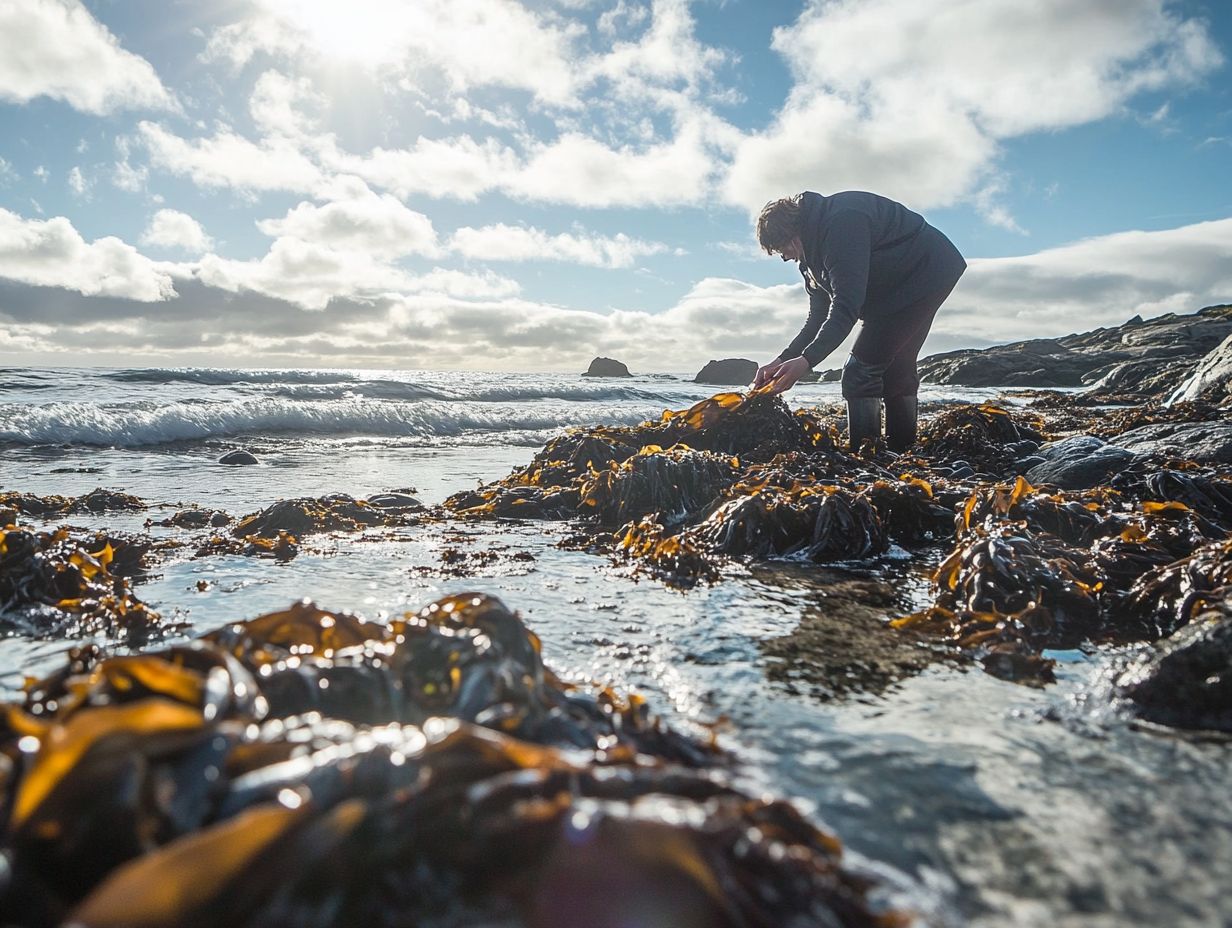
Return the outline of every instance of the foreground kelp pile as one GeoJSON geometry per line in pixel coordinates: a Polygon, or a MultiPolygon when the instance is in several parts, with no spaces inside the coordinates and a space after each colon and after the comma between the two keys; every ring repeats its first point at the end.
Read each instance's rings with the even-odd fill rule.
{"type": "Polygon", "coordinates": [[[305,604],[219,629],[187,645],[114,657],[95,647],[78,649],[59,673],[28,685],[24,703],[0,707],[0,911],[6,924],[106,926],[439,925],[461,926],[796,925],[889,926],[906,924],[904,917],[869,910],[866,881],[843,868],[838,841],[814,828],[786,803],[748,796],[731,786],[716,746],[675,733],[650,717],[644,705],[604,689],[566,686],[541,664],[538,639],[499,600],[471,594],[444,599],[384,626],[305,604]]]}
{"type": "MultiPolygon", "coordinates": [[[[1074,430],[1078,413],[1066,406],[1062,418],[1050,422],[1046,406],[1014,412],[991,404],[949,406],[923,423],[918,449],[900,458],[870,446],[855,454],[845,449],[836,421],[812,411],[790,412],[782,400],[758,393],[724,394],[634,428],[577,429],[551,442],[528,466],[493,484],[450,498],[445,505],[460,516],[571,519],[581,531],[573,540],[632,562],[679,587],[721,577],[726,559],[790,557],[816,562],[870,562],[894,544],[938,559],[928,607],[893,623],[931,636],[1003,677],[1034,683],[1049,681],[1052,664],[1045,651],[1102,642],[1152,641],[1172,633],[1193,619],[1192,590],[1211,590],[1210,569],[1183,566],[1225,557],[1219,545],[1232,536],[1232,479],[1229,468],[1162,459],[1139,459],[1105,486],[1075,491],[1033,486],[1019,473],[1019,462],[1035,454],[1044,442],[1074,430]]],[[[1190,404],[1173,418],[1204,415],[1204,407],[1190,404]]],[[[1122,414],[1129,427],[1139,419],[1122,414]]]]}

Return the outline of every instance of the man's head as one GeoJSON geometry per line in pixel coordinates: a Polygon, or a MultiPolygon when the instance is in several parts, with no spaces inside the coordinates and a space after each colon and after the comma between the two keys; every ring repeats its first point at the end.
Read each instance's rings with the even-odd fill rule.
{"type": "Polygon", "coordinates": [[[800,237],[803,225],[803,216],[798,198],[790,197],[771,201],[763,207],[756,224],[756,231],[759,244],[769,254],[780,253],[785,259],[799,260],[799,254],[787,254],[794,250],[798,251],[800,237]]]}

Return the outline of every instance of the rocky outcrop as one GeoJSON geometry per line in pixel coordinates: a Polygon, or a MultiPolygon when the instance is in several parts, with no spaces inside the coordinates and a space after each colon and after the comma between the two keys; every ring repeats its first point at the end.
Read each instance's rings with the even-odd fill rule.
{"type": "Polygon", "coordinates": [[[1201,400],[1214,403],[1224,403],[1232,401],[1232,335],[1229,336],[1197,364],[1190,375],[1183,381],[1170,398],[1169,402],[1201,400]]]}
{"type": "Polygon", "coordinates": [[[1232,463],[1232,421],[1189,423],[1158,423],[1140,426],[1116,436],[1116,444],[1135,454],[1168,456],[1188,459],[1207,464],[1232,463]]]}
{"type": "Polygon", "coordinates": [[[1137,316],[1122,325],[1051,339],[1035,339],[981,349],[966,349],[929,356],[919,363],[920,376],[926,383],[971,386],[1075,387],[1093,385],[1099,393],[1142,400],[1166,397],[1188,379],[1213,351],[1232,335],[1232,304],[1207,307],[1193,314],[1167,314],[1146,321],[1137,316]]]}
{"type": "Polygon", "coordinates": [[[620,361],[603,357],[597,357],[592,360],[587,371],[582,374],[583,377],[628,377],[632,376],[626,365],[620,361]]]}
{"type": "Polygon", "coordinates": [[[693,382],[714,385],[737,385],[742,386],[750,384],[753,380],[756,374],[758,366],[756,362],[747,359],[733,358],[735,359],[710,360],[696,376],[693,382]]]}
{"type": "Polygon", "coordinates": [[[1083,489],[1106,483],[1110,477],[1125,467],[1136,456],[1130,450],[1107,443],[1097,437],[1083,434],[1046,444],[1039,449],[1038,456],[1045,459],[1026,470],[1027,480],[1034,485],[1049,485],[1064,489],[1083,489]]]}
{"type": "Polygon", "coordinates": [[[222,456],[218,461],[219,464],[234,466],[254,465],[259,463],[258,458],[250,452],[243,450],[234,450],[222,456]]]}

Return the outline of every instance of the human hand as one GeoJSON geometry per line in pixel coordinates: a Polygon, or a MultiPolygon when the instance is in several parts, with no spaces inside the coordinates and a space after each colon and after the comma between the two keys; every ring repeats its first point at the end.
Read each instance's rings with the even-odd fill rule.
{"type": "Polygon", "coordinates": [[[780,394],[789,390],[804,376],[812,370],[806,359],[801,356],[782,362],[779,366],[773,378],[769,384],[769,393],[774,394],[780,394]]]}
{"type": "Polygon", "coordinates": [[[776,359],[758,368],[752,385],[754,389],[760,388],[772,380],[785,362],[779,359],[776,359]]]}

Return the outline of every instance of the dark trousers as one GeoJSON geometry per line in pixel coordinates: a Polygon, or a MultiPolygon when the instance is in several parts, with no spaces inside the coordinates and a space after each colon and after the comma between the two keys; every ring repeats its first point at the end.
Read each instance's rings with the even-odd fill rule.
{"type": "Polygon", "coordinates": [[[917,301],[891,316],[864,320],[848,360],[844,366],[841,381],[842,395],[847,398],[915,396],[920,388],[917,366],[918,355],[928,335],[936,313],[952,291],[953,285],[917,301]]]}

